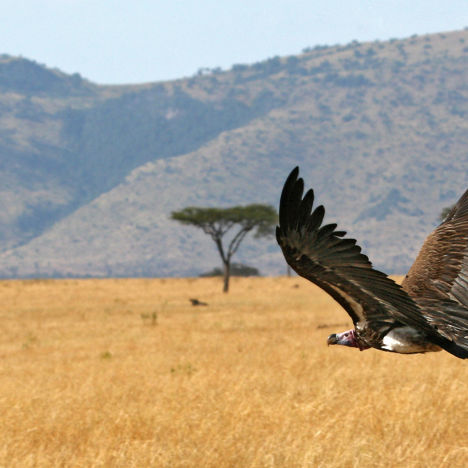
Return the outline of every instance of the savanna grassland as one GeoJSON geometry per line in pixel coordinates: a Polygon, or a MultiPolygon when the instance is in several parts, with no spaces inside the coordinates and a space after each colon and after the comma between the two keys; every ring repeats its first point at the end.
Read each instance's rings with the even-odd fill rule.
{"type": "Polygon", "coordinates": [[[222,294],[220,279],[56,280],[0,281],[1,316],[0,353],[0,466],[9,467],[333,467],[465,467],[468,462],[468,363],[444,353],[410,356],[326,346],[326,337],[351,325],[345,312],[322,292],[299,278],[233,279],[230,294],[222,294]],[[193,307],[188,300],[194,297],[207,302],[209,306],[193,307]]]}

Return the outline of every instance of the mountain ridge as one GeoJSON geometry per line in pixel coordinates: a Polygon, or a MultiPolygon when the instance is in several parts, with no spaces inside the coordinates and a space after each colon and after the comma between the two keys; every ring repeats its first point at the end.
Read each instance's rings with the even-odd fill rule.
{"type": "MultiPolygon", "coordinates": [[[[75,84],[77,90],[65,95],[58,92],[5,90],[0,58],[0,101],[2,129],[0,135],[2,198],[9,209],[2,214],[0,269],[1,277],[68,276],[192,276],[211,269],[220,262],[210,240],[201,233],[168,220],[170,211],[189,205],[224,206],[254,202],[277,204],[282,183],[292,167],[299,163],[307,186],[312,186],[332,219],[358,239],[377,267],[397,273],[405,272],[442,208],[454,202],[467,186],[467,176],[468,48],[467,30],[391,41],[316,48],[297,56],[277,57],[251,65],[234,65],[230,71],[218,71],[172,82],[139,85],[101,86],[63,74],[65,82],[58,89],[75,84]]],[[[284,273],[284,262],[273,240],[245,240],[236,259],[259,268],[265,274],[284,273]]]]}

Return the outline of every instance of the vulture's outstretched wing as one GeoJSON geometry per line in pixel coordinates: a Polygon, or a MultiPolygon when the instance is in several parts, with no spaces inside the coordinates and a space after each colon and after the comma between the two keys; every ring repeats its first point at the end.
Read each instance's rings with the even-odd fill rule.
{"type": "Polygon", "coordinates": [[[322,225],[325,211],[322,205],[312,211],[314,195],[311,189],[302,198],[304,186],[303,179],[298,178],[299,170],[296,166],[285,183],[280,200],[279,223],[276,232],[277,240],[282,249],[287,262],[298,274],[313,282],[330,294],[350,315],[355,325],[368,327],[377,335],[381,335],[397,323],[409,325],[423,332],[431,342],[445,348],[451,344],[444,336],[440,335],[421,313],[419,307],[403,289],[383,273],[373,269],[368,257],[364,255],[354,239],[345,238],[345,232],[336,230],[336,224],[322,225]]]}
{"type": "Polygon", "coordinates": [[[468,351],[468,189],[450,212],[444,221],[428,236],[411,268],[402,283],[403,288],[421,308],[428,321],[436,327],[440,333],[468,351]]]}

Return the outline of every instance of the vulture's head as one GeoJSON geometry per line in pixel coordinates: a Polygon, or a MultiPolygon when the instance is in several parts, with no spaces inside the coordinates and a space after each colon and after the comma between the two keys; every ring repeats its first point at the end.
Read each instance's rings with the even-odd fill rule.
{"type": "Polygon", "coordinates": [[[356,347],[362,349],[358,342],[357,342],[354,329],[343,332],[330,335],[327,340],[327,345],[341,345],[351,347],[356,347]]]}

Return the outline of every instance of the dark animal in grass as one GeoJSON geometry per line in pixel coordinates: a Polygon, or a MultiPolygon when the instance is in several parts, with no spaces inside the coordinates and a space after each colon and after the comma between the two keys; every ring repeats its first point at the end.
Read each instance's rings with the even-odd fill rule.
{"type": "Polygon", "coordinates": [[[288,264],[300,275],[315,283],[333,297],[349,314],[354,324],[354,329],[328,336],[328,344],[354,347],[364,350],[372,347],[380,350],[405,354],[444,350],[459,358],[468,358],[468,189],[462,196],[443,221],[427,238],[417,258],[400,286],[385,274],[373,268],[367,256],[362,253],[355,240],[346,237],[346,232],[338,230],[336,224],[323,224],[325,210],[323,206],[314,207],[314,193],[310,189],[303,197],[304,183],[296,166],[287,179],[281,195],[279,214],[279,225],[276,230],[276,237],[288,264]]]}
{"type": "Polygon", "coordinates": [[[189,299],[193,306],[207,306],[208,304],[208,303],[198,300],[200,299],[195,298],[191,298],[189,299]]]}

